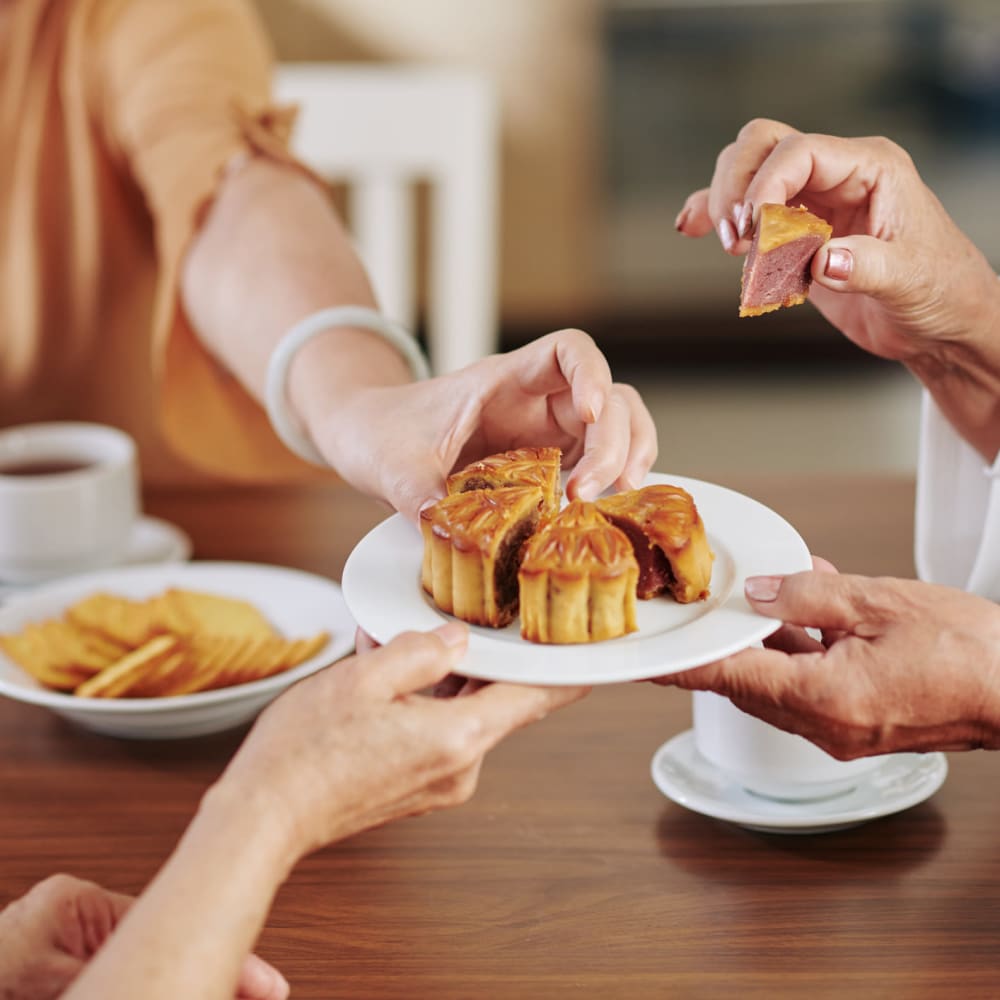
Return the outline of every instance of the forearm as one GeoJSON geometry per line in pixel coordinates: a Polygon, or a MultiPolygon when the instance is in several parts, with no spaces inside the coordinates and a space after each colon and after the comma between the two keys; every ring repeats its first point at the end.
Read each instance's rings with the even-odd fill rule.
{"type": "Polygon", "coordinates": [[[179,996],[191,1000],[233,1000],[242,963],[260,933],[276,891],[297,859],[288,832],[278,825],[263,803],[255,809],[252,795],[234,795],[224,783],[211,789],[170,858],[65,996],[65,1000],[176,1000],[179,996]]]}
{"type": "Polygon", "coordinates": [[[968,362],[956,363],[933,358],[922,358],[908,366],[930,392],[942,413],[963,438],[977,450],[987,465],[994,461],[1000,448],[1000,377],[989,368],[968,362]]]}
{"type": "MultiPolygon", "coordinates": [[[[204,224],[194,240],[186,258],[181,281],[182,303],[195,330],[209,351],[259,400],[263,400],[267,366],[275,345],[295,322],[322,308],[345,304],[375,306],[372,290],[347,234],[323,191],[295,169],[264,159],[255,159],[227,175],[204,224]]],[[[381,337],[360,329],[335,329],[304,346],[291,369],[289,387],[292,405],[309,425],[328,399],[357,386],[402,384],[411,380],[410,368],[400,354],[381,337]]]]}

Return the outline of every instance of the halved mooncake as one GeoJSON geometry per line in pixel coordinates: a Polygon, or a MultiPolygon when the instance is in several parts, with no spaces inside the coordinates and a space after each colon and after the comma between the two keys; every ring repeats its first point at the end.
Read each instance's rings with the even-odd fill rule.
{"type": "Polygon", "coordinates": [[[707,541],[704,526],[691,495],[682,488],[665,484],[656,484],[599,499],[595,502],[599,511],[628,536],[639,565],[637,596],[644,600],[668,591],[679,603],[689,603],[706,598],[709,592],[714,555],[707,541]]]}
{"type": "Polygon", "coordinates": [[[521,636],[533,642],[559,644],[594,642],[623,635],[637,629],[635,597],[639,568],[628,537],[600,514],[594,504],[575,500],[556,515],[544,521],[540,529],[527,543],[519,574],[521,627],[521,636]]]}
{"type": "Polygon", "coordinates": [[[476,490],[448,495],[420,513],[420,521],[424,544],[421,579],[423,588],[441,609],[469,623],[499,628],[511,623],[518,610],[518,572],[523,544],[537,527],[544,500],[543,490],[536,486],[476,490]]]}
{"type": "Polygon", "coordinates": [[[559,510],[562,494],[560,477],[561,449],[553,447],[526,447],[492,455],[471,464],[447,478],[448,494],[480,489],[491,489],[512,486],[536,486],[542,489],[545,496],[545,513],[554,513],[559,510]]]}
{"type": "Polygon", "coordinates": [[[792,207],[779,204],[763,204],[750,249],[744,261],[741,288],[740,317],[756,316],[785,307],[801,304],[806,300],[811,282],[811,261],[816,252],[832,236],[832,226],[821,218],[809,212],[804,206],[792,207]]]}

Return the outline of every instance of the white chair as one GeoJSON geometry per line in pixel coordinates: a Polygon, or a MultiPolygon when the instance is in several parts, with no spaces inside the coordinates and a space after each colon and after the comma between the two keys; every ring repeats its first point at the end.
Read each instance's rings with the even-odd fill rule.
{"type": "Polygon", "coordinates": [[[484,78],[466,71],[425,67],[314,63],[280,65],[275,78],[275,97],[281,102],[301,105],[292,144],[296,153],[325,179],[347,185],[349,225],[384,312],[413,330],[417,316],[414,184],[426,181],[430,186],[429,253],[426,328],[431,365],[437,374],[454,370],[497,350],[497,206],[498,118],[493,92],[484,78]]]}

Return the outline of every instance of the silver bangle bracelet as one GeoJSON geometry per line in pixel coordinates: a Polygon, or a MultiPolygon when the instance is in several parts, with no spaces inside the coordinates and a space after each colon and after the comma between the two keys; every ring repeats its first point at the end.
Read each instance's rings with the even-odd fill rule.
{"type": "Polygon", "coordinates": [[[372,308],[357,306],[338,306],[321,310],[306,317],[287,331],[273,351],[268,366],[265,391],[266,409],[271,425],[282,442],[298,456],[314,464],[325,466],[329,465],[289,407],[287,385],[291,365],[299,349],[306,343],[320,334],[337,327],[359,328],[378,334],[395,347],[406,360],[417,380],[430,378],[429,365],[415,338],[402,326],[386,318],[372,308]]]}

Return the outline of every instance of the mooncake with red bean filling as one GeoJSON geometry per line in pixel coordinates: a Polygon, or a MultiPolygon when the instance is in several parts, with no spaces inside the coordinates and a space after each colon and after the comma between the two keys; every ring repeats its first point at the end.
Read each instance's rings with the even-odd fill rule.
{"type": "Polygon", "coordinates": [[[538,532],[527,543],[519,574],[521,633],[523,638],[540,643],[562,644],[595,642],[624,635],[637,629],[635,600],[639,568],[628,537],[601,515],[593,503],[574,500],[556,515],[544,520],[538,532]]]}
{"type": "Polygon", "coordinates": [[[542,489],[545,497],[545,513],[554,513],[559,510],[562,494],[560,477],[561,449],[554,447],[525,447],[489,456],[469,465],[447,478],[447,493],[457,493],[470,490],[499,488],[511,486],[536,486],[542,489]]]}
{"type": "Polygon", "coordinates": [[[634,550],[639,568],[637,597],[647,599],[666,592],[681,604],[705,599],[709,594],[714,555],[707,541],[704,526],[690,493],[677,486],[656,484],[598,499],[595,503],[599,511],[627,535],[634,550]]]}
{"type": "Polygon", "coordinates": [[[802,206],[792,207],[779,204],[764,204],[743,266],[739,315],[743,317],[760,315],[780,308],[801,304],[807,299],[811,281],[811,261],[816,252],[832,236],[832,226],[802,206]]]}
{"type": "Polygon", "coordinates": [[[518,573],[523,545],[538,524],[544,501],[543,489],[535,486],[495,489],[477,489],[448,495],[420,513],[420,522],[424,545],[421,579],[423,587],[439,608],[469,623],[499,628],[511,623],[518,610],[518,573]]]}

